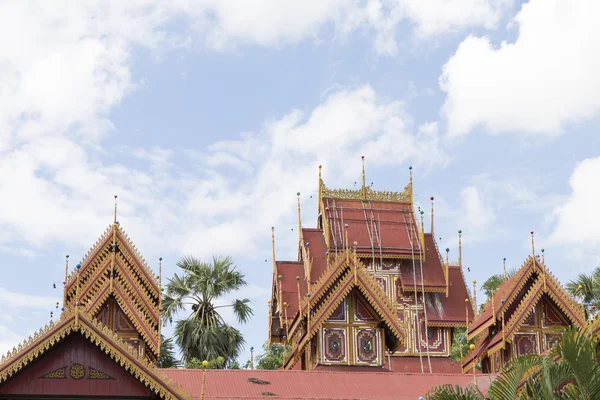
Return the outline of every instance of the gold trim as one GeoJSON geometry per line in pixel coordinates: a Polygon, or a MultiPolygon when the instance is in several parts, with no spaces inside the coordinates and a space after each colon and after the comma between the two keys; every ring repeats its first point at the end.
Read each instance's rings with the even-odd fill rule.
{"type": "Polygon", "coordinates": [[[368,200],[375,201],[398,202],[412,204],[412,184],[411,182],[406,186],[402,192],[382,191],[375,191],[368,187],[355,190],[345,189],[328,189],[325,185],[322,179],[320,181],[320,192],[322,198],[331,198],[345,200],[368,200]]]}
{"type": "Polygon", "coordinates": [[[162,374],[151,361],[137,355],[134,348],[122,341],[116,334],[84,312],[72,310],[61,314],[58,324],[50,323],[17,347],[1,358],[0,371],[0,383],[6,381],[62,340],[74,332],[79,332],[136,378],[140,382],[162,398],[170,400],[188,399],[189,397],[167,377],[162,374]]]}

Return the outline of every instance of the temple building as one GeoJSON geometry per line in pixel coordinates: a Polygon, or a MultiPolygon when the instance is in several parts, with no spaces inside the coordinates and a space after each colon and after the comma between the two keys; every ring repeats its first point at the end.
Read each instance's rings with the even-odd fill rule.
{"type": "MultiPolygon", "coordinates": [[[[514,275],[505,280],[487,301],[483,310],[468,327],[467,336],[469,340],[476,338],[475,348],[463,360],[463,371],[471,370],[480,362],[483,373],[498,373],[509,360],[519,355],[532,354],[541,355],[550,350],[558,341],[564,328],[568,326],[584,327],[585,317],[583,307],[564,288],[545,265],[543,251],[541,258],[535,254],[533,231],[532,233],[532,253],[514,275]]],[[[506,266],[504,273],[506,279],[506,266]]]]}
{"type": "Polygon", "coordinates": [[[319,166],[318,213],[316,229],[301,226],[300,203],[298,198],[298,261],[277,261],[275,255],[275,233],[273,228],[273,287],[270,305],[269,333],[270,341],[292,345],[285,357],[283,369],[324,370],[346,369],[351,370],[377,369],[397,372],[460,373],[460,363],[450,359],[454,330],[473,320],[473,309],[469,302],[465,303],[470,297],[462,270],[462,251],[459,232],[459,248],[458,263],[449,263],[448,248],[443,255],[439,250],[434,234],[432,197],[431,230],[427,234],[424,230],[423,213],[414,209],[412,170],[408,184],[402,192],[375,191],[366,185],[363,160],[362,188],[357,190],[331,190],[324,184],[319,166]]]}
{"type": "MultiPolygon", "coordinates": [[[[394,371],[381,374],[383,367],[364,371],[359,381],[353,371],[288,371],[161,369],[155,366],[160,353],[162,258],[158,264],[158,276],[150,269],[116,219],[116,201],[113,221],[83,259],[73,267],[67,255],[61,315],[0,358],[0,400],[61,398],[66,399],[215,399],[276,397],[280,399],[366,398],[383,400],[412,399],[425,396],[435,385],[448,384],[466,386],[472,382],[470,375],[441,373],[449,369],[448,354],[453,327],[462,325],[460,307],[467,293],[460,268],[442,261],[432,236],[417,226],[412,206],[412,181],[403,193],[379,193],[364,189],[362,200],[353,199],[353,192],[330,192],[321,184],[319,229],[301,229],[300,262],[278,263],[271,330],[272,340],[286,341],[286,328],[296,339],[293,352],[286,357],[286,369],[324,365],[383,366],[386,358],[394,371]],[[421,368],[438,374],[415,375],[401,373],[421,368]],[[286,304],[281,315],[276,312],[280,304],[286,304]],[[369,244],[348,246],[349,241],[369,244]]],[[[489,376],[478,379],[479,390],[486,390],[493,378],[489,376]]]]}

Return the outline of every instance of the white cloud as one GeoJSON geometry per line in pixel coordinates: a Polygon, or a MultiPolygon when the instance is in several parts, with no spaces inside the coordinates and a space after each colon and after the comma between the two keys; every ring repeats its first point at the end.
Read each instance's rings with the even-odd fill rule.
{"type": "Polygon", "coordinates": [[[483,199],[479,189],[474,186],[469,186],[462,189],[460,193],[461,210],[460,227],[469,233],[471,237],[476,237],[486,233],[486,231],[495,220],[495,215],[494,211],[483,199]]]}
{"type": "Polygon", "coordinates": [[[469,37],[462,42],[457,50],[444,67],[440,80],[440,86],[447,96],[442,112],[448,121],[449,135],[454,136],[464,135],[481,125],[491,133],[506,132],[523,132],[532,134],[555,135],[562,133],[566,123],[595,117],[600,110],[600,54],[597,50],[600,46],[600,26],[595,17],[600,11],[600,2],[592,0],[573,1],[569,0],[532,0],[523,6],[514,20],[520,29],[518,39],[513,43],[503,43],[496,49],[487,37],[469,37]]]}
{"type": "Polygon", "coordinates": [[[482,26],[486,28],[494,27],[502,13],[514,0],[431,0],[427,1],[409,0],[322,0],[309,2],[292,0],[285,1],[273,0],[261,0],[252,2],[208,0],[198,1],[181,0],[171,4],[174,9],[192,16],[195,28],[206,37],[206,43],[212,48],[225,49],[243,44],[256,44],[261,46],[278,47],[308,39],[319,40],[320,35],[330,26],[334,28],[336,37],[343,40],[348,33],[357,30],[365,30],[375,34],[374,46],[377,54],[392,55],[397,53],[396,33],[398,26],[405,21],[413,22],[418,38],[425,38],[470,27],[482,26]]]}
{"type": "Polygon", "coordinates": [[[598,199],[600,199],[600,163],[600,157],[582,160],[573,171],[569,181],[572,191],[568,199],[562,204],[555,207],[552,213],[556,223],[550,238],[551,243],[569,245],[588,249],[597,247],[600,243],[600,211],[598,207],[598,199]]]}
{"type": "Polygon", "coordinates": [[[416,34],[421,37],[425,37],[436,35],[469,27],[473,27],[482,26],[488,29],[494,28],[499,21],[504,11],[512,5],[513,0],[431,0],[427,1],[419,0],[398,0],[400,6],[404,11],[407,17],[416,24],[416,34]]]}
{"type": "Polygon", "coordinates": [[[25,308],[30,308],[43,310],[48,309],[55,309],[54,305],[60,298],[45,296],[36,296],[10,291],[0,286],[0,303],[2,304],[2,308],[8,307],[9,308],[16,308],[20,309],[25,308]]]}

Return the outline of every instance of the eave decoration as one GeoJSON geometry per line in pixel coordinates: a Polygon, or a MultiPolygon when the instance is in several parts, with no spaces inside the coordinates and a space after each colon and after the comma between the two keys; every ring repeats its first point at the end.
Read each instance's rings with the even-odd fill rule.
{"type": "MultiPolygon", "coordinates": [[[[80,333],[159,397],[170,400],[179,400],[191,398],[158,370],[155,365],[146,358],[138,356],[133,348],[125,343],[115,334],[83,310],[71,309],[62,313],[59,320],[46,326],[0,358],[0,384],[6,381],[44,354],[68,336],[74,333],[80,333]]],[[[59,378],[61,373],[65,373],[66,367],[53,372],[51,378],[59,378]]],[[[108,375],[99,373],[95,379],[110,379],[108,375]]]]}

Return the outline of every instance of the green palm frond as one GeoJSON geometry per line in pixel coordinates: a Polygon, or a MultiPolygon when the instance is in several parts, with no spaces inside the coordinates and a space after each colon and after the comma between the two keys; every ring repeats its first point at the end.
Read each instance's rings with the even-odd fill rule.
{"type": "Polygon", "coordinates": [[[219,312],[219,308],[231,308],[239,323],[248,322],[254,312],[250,305],[250,299],[235,300],[230,304],[223,304],[221,299],[230,293],[234,292],[247,285],[242,272],[237,269],[231,257],[227,256],[214,256],[210,262],[206,262],[197,257],[188,255],[183,257],[176,264],[181,270],[181,274],[175,274],[168,284],[166,293],[163,297],[163,320],[171,322],[173,318],[185,311],[191,312],[186,318],[176,321],[175,326],[175,338],[182,352],[184,362],[188,363],[193,358],[201,360],[211,360],[223,356],[228,364],[243,350],[244,341],[240,332],[227,324],[219,312]]]}

